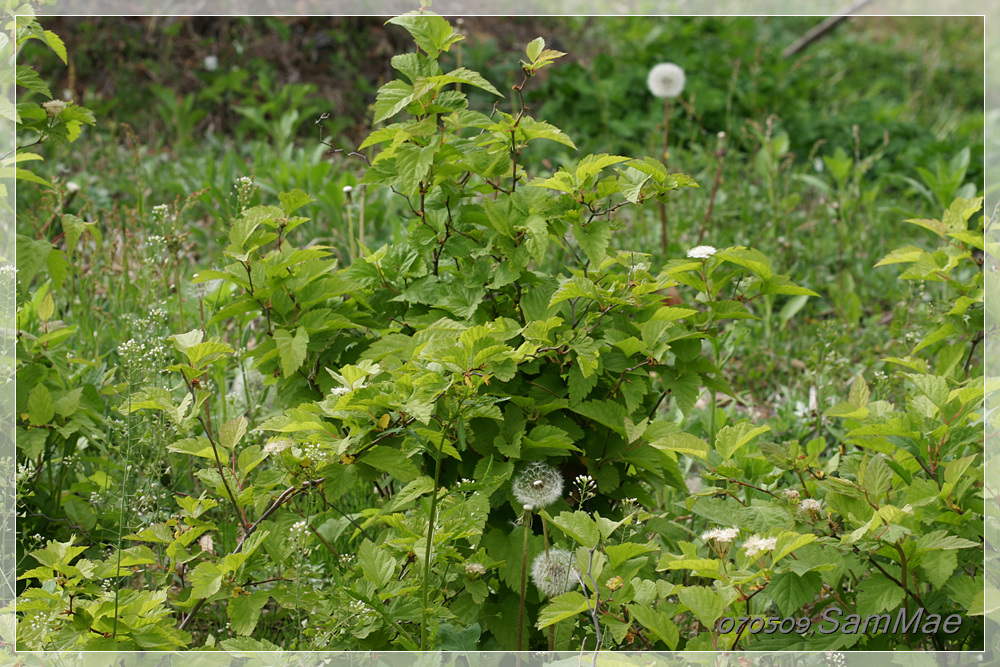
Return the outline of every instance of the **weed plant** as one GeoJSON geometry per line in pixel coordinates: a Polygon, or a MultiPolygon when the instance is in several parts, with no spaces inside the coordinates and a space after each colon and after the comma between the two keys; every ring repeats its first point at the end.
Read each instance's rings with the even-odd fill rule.
{"type": "MultiPolygon", "coordinates": [[[[618,51],[562,67],[564,54],[539,37],[514,59],[509,86],[469,69],[490,46],[471,44],[440,16],[415,12],[389,22],[413,36],[417,51],[394,55],[394,74],[373,99],[373,130],[353,155],[331,151],[348,143],[304,86],[235,111],[236,136],[204,135],[195,114],[163,124],[169,145],[142,139],[125,123],[100,125],[64,150],[91,118],[78,106],[47,114],[40,82],[21,72],[24,144],[45,128],[56,140],[35,149],[44,158],[18,199],[17,331],[18,639],[29,649],[147,650],[220,646],[228,650],[405,649],[965,649],[981,647],[985,474],[982,431],[983,225],[976,111],[953,123],[939,117],[904,149],[870,129],[882,117],[800,125],[817,68],[853,53],[882,58],[888,46],[831,40],[814,58],[787,64],[753,46],[759,29],[781,39],[804,25],[705,20],[670,27],[713,40],[739,34],[745,57],[720,89],[706,80],[733,64],[711,48],[685,62],[691,96],[672,108],[670,163],[655,161],[657,109],[615,103],[644,93],[645,69],[618,68],[618,51]],[[925,615],[909,632],[785,633],[784,622],[898,613],[925,615]],[[670,210],[670,245],[662,250],[659,208],[670,210]]],[[[913,129],[923,97],[886,83],[898,120],[913,129]]],[[[237,68],[204,94],[232,104],[249,85],[237,68]]],[[[160,90],[162,121],[198,100],[160,90]]],[[[639,50],[650,66],[671,31],[648,34],[639,50]]],[[[849,63],[839,99],[856,104],[849,63]]],[[[58,46],[37,24],[21,37],[58,46]]],[[[960,90],[948,98],[960,109],[976,100],[960,90]]],[[[601,39],[600,26],[584,21],[578,29],[601,39]]]]}

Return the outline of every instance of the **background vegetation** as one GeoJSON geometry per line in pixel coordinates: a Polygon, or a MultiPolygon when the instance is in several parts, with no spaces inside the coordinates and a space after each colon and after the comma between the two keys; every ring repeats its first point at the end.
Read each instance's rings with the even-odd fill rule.
{"type": "MultiPolygon", "coordinates": [[[[389,188],[361,182],[376,146],[351,155],[374,127],[376,91],[396,76],[389,59],[414,48],[406,31],[375,19],[52,18],[43,25],[66,41],[68,65],[42,40],[27,41],[18,60],[35,68],[54,93],[92,110],[97,123],[71,144],[46,143],[31,149],[45,159],[29,166],[52,185],[18,188],[19,416],[18,483],[25,514],[18,526],[18,589],[54,619],[64,610],[40,601],[115,593],[112,619],[130,604],[156,620],[156,633],[130,628],[132,647],[211,646],[248,640],[289,649],[393,646],[392,624],[359,597],[350,617],[326,608],[322,632],[311,624],[321,606],[308,589],[335,576],[375,579],[386,561],[369,547],[366,509],[393,503],[390,471],[341,495],[336,510],[307,493],[275,515],[276,527],[293,538],[268,556],[278,567],[266,579],[295,581],[280,590],[255,582],[238,605],[213,599],[186,629],[174,627],[211,588],[189,573],[244,543],[225,494],[197,500],[217,485],[173,439],[184,428],[166,412],[140,413],[121,407],[140,388],[176,388],[163,371],[186,347],[166,337],[197,329],[240,351],[262,334],[261,318],[240,320],[227,286],[192,279],[222,265],[241,212],[297,189],[311,197],[282,205],[304,218],[293,233],[295,247],[328,246],[342,267],[384,244],[410,242],[410,205],[389,188]],[[102,567],[68,574],[47,589],[39,569],[80,556],[102,567]],[[137,545],[157,541],[180,568],[168,568],[137,545]],[[363,631],[343,636],[338,630],[360,623],[363,631]],[[38,389],[49,385],[51,415],[38,389]],[[54,248],[40,256],[32,243],[54,248]]],[[[589,153],[662,158],[670,172],[689,174],[701,187],[675,190],[668,204],[669,245],[662,249],[658,206],[623,210],[609,248],[647,251],[653,274],[697,245],[756,247],[784,274],[813,294],[766,294],[745,307],[750,317],[721,324],[706,355],[721,369],[712,390],[656,403],[662,418],[714,446],[720,430],[748,421],[769,426],[768,441],[796,448],[818,470],[855,480],[868,463],[857,429],[885,429],[868,398],[905,409],[928,402],[902,372],[932,374],[982,393],[981,323],[981,245],[946,266],[953,283],[875,264],[900,246],[938,251],[935,235],[903,220],[942,219],[955,231],[955,198],[983,195],[983,24],[971,18],[855,19],[799,55],[785,59],[780,51],[814,24],[814,18],[592,19],[466,19],[455,27],[467,38],[440,56],[444,71],[467,65],[506,94],[521,81],[525,44],[542,35],[548,47],[569,53],[526,85],[522,101],[534,117],[555,124],[576,143],[534,142],[518,160],[533,175],[549,174],[589,153]],[[648,68],[667,59],[686,68],[688,85],[672,110],[669,155],[662,156],[663,106],[644,85],[648,68]]],[[[624,520],[627,497],[640,496],[645,531],[659,535],[663,551],[643,566],[646,577],[684,540],[696,541],[705,559],[710,540],[696,540],[719,516],[690,510],[689,497],[733,491],[740,483],[710,470],[724,461],[676,456],[682,485],[636,481],[641,492],[627,494],[601,479],[602,514],[624,520]]],[[[947,554],[960,550],[968,580],[980,582],[983,478],[980,408],[969,397],[955,413],[943,404],[919,419],[945,419],[957,433],[936,477],[968,477],[968,485],[941,500],[962,507],[947,554]]],[[[220,397],[212,409],[218,426],[245,415],[253,429],[311,397],[309,390],[260,376],[251,350],[232,364],[206,365],[199,387],[220,397]]],[[[676,638],[662,621],[634,612],[611,632],[618,648],[724,648],[704,609],[659,591],[660,613],[683,624],[676,638]]],[[[36,649],[89,636],[97,649],[118,641],[92,608],[90,620],[71,614],[77,634],[57,633],[38,611],[25,635],[36,649]]],[[[514,639],[496,628],[467,622],[468,609],[440,625],[435,646],[511,647],[514,639]]],[[[975,590],[945,588],[957,565],[945,554],[923,568],[938,607],[975,612],[975,590]]],[[[776,468],[761,498],[804,471],[756,443],[753,466],[776,468]]],[[[912,648],[974,648],[984,635],[974,627],[945,647],[929,636],[908,640],[912,648]]],[[[688,282],[662,297],[674,305],[703,308],[707,298],[688,282]]],[[[670,571],[648,576],[684,586],[712,581],[702,570],[670,571]]],[[[490,114],[497,96],[463,83],[470,109],[490,114]]],[[[785,596],[778,609],[788,615],[811,604],[813,595],[785,596]]],[[[826,516],[843,531],[853,507],[843,502],[826,516]]],[[[485,576],[491,591],[518,578],[502,568],[485,576]]],[[[536,269],[556,274],[567,258],[553,251],[536,269]]],[[[905,467],[888,472],[895,488],[915,472],[905,467]]],[[[574,631],[560,630],[560,643],[590,631],[582,619],[574,631]]],[[[389,615],[415,625],[420,615],[398,607],[389,615]]],[[[19,89],[20,100],[43,102],[41,91],[19,89]]],[[[567,482],[594,470],[564,466],[567,482]]],[[[961,222],[975,231],[982,216],[970,212],[961,222]]],[[[877,650],[883,640],[869,636],[857,646],[877,650]]],[[[283,351],[273,378],[292,365],[283,351]]],[[[883,432],[892,444],[905,448],[897,431],[883,432]]],[[[329,353],[353,363],[348,346],[329,353]]],[[[794,572],[819,590],[819,576],[794,572]]],[[[535,628],[534,643],[544,646],[546,630],[535,628]]],[[[262,461],[240,461],[245,476],[262,461]]],[[[856,578],[871,568],[844,566],[856,578]]],[[[906,507],[915,490],[892,501],[906,507]]],[[[820,488],[801,482],[803,496],[820,488]]],[[[640,542],[638,530],[619,541],[640,542]]],[[[508,99],[498,109],[518,113],[508,99]]]]}

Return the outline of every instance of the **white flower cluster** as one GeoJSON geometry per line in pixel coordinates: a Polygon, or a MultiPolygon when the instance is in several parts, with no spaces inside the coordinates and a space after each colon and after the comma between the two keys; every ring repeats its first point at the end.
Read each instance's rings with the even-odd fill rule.
{"type": "Polygon", "coordinates": [[[717,251],[716,247],[705,245],[701,245],[695,247],[688,251],[687,258],[706,259],[714,255],[717,251]]]}
{"type": "Polygon", "coordinates": [[[514,496],[521,505],[537,510],[547,506],[559,499],[562,495],[564,481],[559,470],[552,466],[542,462],[533,462],[527,466],[512,484],[514,496]]]}
{"type": "Polygon", "coordinates": [[[153,222],[159,224],[164,222],[169,212],[169,206],[166,204],[160,204],[153,207],[151,211],[151,217],[153,222]]]}
{"type": "Polygon", "coordinates": [[[579,574],[575,565],[575,558],[573,553],[567,550],[559,549],[555,549],[537,556],[532,566],[531,577],[534,584],[548,597],[554,597],[572,590],[577,587],[579,574]]]}
{"type": "Polygon", "coordinates": [[[352,616],[357,616],[359,621],[364,622],[375,619],[376,615],[373,609],[365,603],[359,600],[353,600],[349,605],[349,611],[352,616]]]}
{"type": "Polygon", "coordinates": [[[56,117],[67,107],[67,103],[62,100],[57,100],[55,99],[41,104],[46,113],[50,117],[56,117]]]}
{"type": "Polygon", "coordinates": [[[8,264],[0,267],[0,285],[8,285],[13,284],[18,270],[14,265],[8,264]]]}
{"type": "Polygon", "coordinates": [[[809,513],[817,513],[822,511],[822,502],[810,498],[808,499],[804,499],[799,505],[799,511],[809,513]]]}
{"type": "Polygon", "coordinates": [[[753,535],[744,542],[743,547],[748,557],[753,557],[762,552],[774,550],[778,539],[773,537],[768,538],[764,538],[757,535],[753,535]]]}
{"type": "Polygon", "coordinates": [[[785,489],[782,493],[785,499],[793,503],[798,502],[800,495],[798,491],[794,489],[785,489]]]}
{"type": "Polygon", "coordinates": [[[163,264],[168,258],[168,251],[166,239],[160,235],[153,234],[146,237],[142,245],[142,247],[148,259],[155,264],[163,264]]]}
{"type": "Polygon", "coordinates": [[[277,454],[291,446],[293,443],[289,440],[272,440],[265,444],[263,448],[263,453],[266,455],[272,455],[277,454]]]}
{"type": "Polygon", "coordinates": [[[828,652],[824,654],[823,661],[830,667],[844,667],[846,660],[844,654],[840,652],[828,652]]]}
{"type": "Polygon", "coordinates": [[[732,528],[714,528],[704,532],[701,536],[704,541],[714,540],[720,543],[730,543],[735,540],[739,533],[739,529],[731,527],[732,528]]]}
{"type": "Polygon", "coordinates": [[[588,474],[584,474],[576,477],[574,481],[578,491],[579,502],[581,505],[591,498],[595,495],[596,484],[592,476],[588,474]]]}
{"type": "Polygon", "coordinates": [[[485,574],[486,570],[484,566],[480,563],[469,562],[465,564],[465,573],[470,576],[481,576],[485,574]]]}
{"type": "Polygon", "coordinates": [[[248,205],[255,189],[255,186],[252,178],[244,176],[237,179],[234,187],[237,193],[237,210],[242,212],[248,205]]]}
{"type": "Polygon", "coordinates": [[[305,520],[301,520],[292,524],[289,530],[289,540],[300,544],[304,544],[308,541],[309,535],[309,530],[305,520]]]}

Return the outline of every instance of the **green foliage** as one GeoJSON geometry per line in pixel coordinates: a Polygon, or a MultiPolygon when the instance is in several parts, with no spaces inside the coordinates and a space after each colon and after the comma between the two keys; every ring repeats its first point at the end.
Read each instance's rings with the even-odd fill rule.
{"type": "MultiPolygon", "coordinates": [[[[539,37],[527,46],[512,98],[468,67],[441,67],[462,40],[443,17],[417,11],[389,22],[410,32],[419,51],[392,58],[401,78],[384,84],[376,98],[365,175],[349,184],[392,194],[404,211],[390,242],[369,245],[362,233],[307,244],[319,196],[331,210],[351,205],[350,196],[274,186],[258,194],[249,179],[210,195],[228,224],[213,265],[193,277],[198,297],[178,296],[170,320],[143,332],[158,356],[149,364],[136,339],[116,350],[122,370],[75,374],[76,356],[53,354],[72,340],[73,326],[56,326],[62,286],[83,277],[71,261],[101,246],[100,226],[64,217],[67,246],[23,237],[23,304],[19,317],[19,463],[33,461],[38,498],[22,491],[33,529],[62,536],[28,553],[19,567],[21,625],[28,648],[160,649],[197,647],[367,650],[620,649],[874,650],[981,647],[983,506],[982,375],[974,354],[982,335],[983,277],[973,261],[984,240],[969,225],[983,201],[959,198],[939,220],[911,220],[939,237],[941,249],[901,248],[878,264],[907,264],[901,279],[939,288],[947,307],[929,312],[909,354],[882,360],[899,371],[873,387],[858,373],[808,431],[734,416],[715,405],[732,387],[740,340],[782,296],[785,326],[816,292],[793,282],[766,253],[741,245],[700,248],[662,263],[631,249],[627,230],[649,201],[667,205],[695,180],[651,158],[599,153],[540,167],[545,151],[575,149],[577,142],[552,124],[532,117],[523,97],[541,70],[564,56],[539,37]],[[919,609],[964,618],[958,632],[804,634],[798,626],[839,608],[844,618],[919,609]],[[164,513],[123,522],[134,453],[155,448],[169,473],[185,479],[164,513]],[[121,449],[122,469],[104,473],[65,463],[65,456],[92,447],[121,449]],[[121,494],[120,516],[100,516],[83,499],[112,488],[121,494]],[[94,542],[77,545],[77,525],[120,543],[110,556],[94,542]],[[470,103],[469,95],[501,99],[489,115],[470,103]],[[111,404],[127,421],[103,437],[111,404]],[[71,524],[52,529],[38,517],[66,515],[71,524]],[[797,632],[766,631],[793,618],[797,632]]],[[[777,208],[789,137],[766,135],[753,167],[774,185],[769,205],[777,208]]],[[[821,184],[846,200],[859,191],[867,167],[836,151],[826,160],[833,184],[821,184]]],[[[191,200],[174,206],[172,243],[191,200]]],[[[305,168],[286,181],[326,178],[305,168]]]]}
{"type": "MultiPolygon", "coordinates": [[[[3,155],[0,164],[0,176],[17,178],[49,186],[48,181],[29,170],[15,165],[21,162],[44,159],[38,154],[24,151],[26,147],[48,142],[59,144],[74,142],[80,135],[84,124],[95,125],[94,114],[88,109],[72,102],[54,99],[49,87],[30,65],[16,65],[14,78],[16,85],[22,89],[18,95],[19,101],[15,108],[8,104],[0,105],[0,114],[15,123],[20,136],[31,137],[32,141],[19,145],[15,150],[3,155]],[[49,100],[37,103],[28,92],[49,100]]],[[[4,7],[5,29],[14,35],[13,41],[7,48],[13,48],[13,59],[27,41],[36,40],[44,42],[66,65],[68,56],[64,43],[56,34],[41,27],[28,5],[21,6],[19,2],[7,2],[4,7]]]]}

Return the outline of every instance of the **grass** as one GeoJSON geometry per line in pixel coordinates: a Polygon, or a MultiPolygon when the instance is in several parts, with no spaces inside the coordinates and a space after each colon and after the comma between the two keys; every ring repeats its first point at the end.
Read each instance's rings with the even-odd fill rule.
{"type": "MultiPolygon", "coordinates": [[[[698,244],[754,246],[777,260],[777,270],[822,295],[817,300],[773,297],[756,304],[757,320],[734,325],[722,349],[734,398],[721,400],[715,414],[704,400],[684,427],[699,436],[743,415],[771,422],[774,438],[802,440],[834,435],[818,415],[860,371],[876,383],[884,356],[908,353],[907,325],[933,306],[933,294],[902,289],[895,270],[871,268],[890,248],[926,241],[904,218],[938,216],[940,204],[913,165],[948,164],[963,146],[982,147],[981,45],[953,22],[906,19],[853,21],[796,61],[784,62],[760,44],[785,44],[811,24],[808,20],[707,19],[666,22],[646,31],[645,19],[627,18],[615,27],[600,19],[538,23],[569,43],[595,45],[549,73],[526,97],[538,116],[563,128],[585,151],[658,153],[658,108],[643,89],[646,69],[665,52],[684,53],[691,83],[671,123],[670,169],[691,174],[702,188],[680,194],[668,205],[671,247],[661,255],[656,207],[624,213],[626,227],[614,240],[615,247],[648,250],[661,262],[698,244]],[[727,133],[723,151],[716,134],[727,133]]],[[[246,122],[230,135],[215,134],[191,117],[199,97],[160,93],[154,108],[162,139],[133,131],[144,123],[125,94],[98,114],[99,124],[66,152],[46,152],[41,172],[56,183],[55,193],[22,186],[18,194],[18,233],[54,239],[61,233],[60,213],[98,222],[102,244],[87,237],[73,250],[64,288],[55,292],[57,318],[78,326],[65,379],[103,389],[91,400],[105,421],[84,450],[63,453],[48,469],[53,509],[60,508],[59,491],[92,501],[99,526],[117,526],[125,533],[170,517],[173,494],[197,493],[189,458],[166,453],[171,426],[142,422],[138,436],[113,426],[125,419],[113,410],[127,393],[128,364],[119,346],[129,339],[148,345],[146,356],[131,361],[155,378],[170,353],[159,346],[166,335],[198,328],[243,350],[252,333],[205,320],[214,294],[190,283],[195,273],[220,263],[226,225],[238,209],[238,179],[250,175],[259,189],[250,202],[273,203],[278,192],[300,188],[317,199],[301,212],[312,220],[295,231],[296,238],[334,246],[342,265],[350,260],[348,225],[364,224],[366,245],[374,247],[402,239],[406,205],[389,192],[371,192],[357,185],[364,162],[323,145],[356,146],[353,137],[321,135],[313,120],[323,108],[309,88],[289,86],[273,99],[237,111],[246,122]],[[122,518],[110,520],[115,500],[122,518]],[[147,503],[124,502],[141,494],[147,503]],[[355,188],[349,202],[343,188],[355,188]]],[[[352,546],[350,519],[335,517],[302,539],[311,549],[285,555],[284,566],[322,577],[352,546]]],[[[259,635],[276,643],[301,635],[310,600],[306,592],[274,615],[259,635]]],[[[225,419],[244,411],[258,423],[274,410],[263,390],[244,389],[215,407],[225,419]]],[[[34,517],[22,525],[22,551],[34,532],[61,539],[80,528],[78,517],[34,517]]],[[[473,68],[504,48],[497,38],[466,43],[462,57],[473,68]]],[[[527,158],[531,174],[541,174],[572,157],[538,148],[527,158]]],[[[338,500],[340,513],[358,518],[377,492],[373,489],[338,500]]],[[[193,629],[199,643],[224,626],[227,619],[205,617],[193,629]]],[[[959,182],[982,191],[982,162],[975,157],[959,182]]],[[[220,522],[219,553],[237,543],[235,523],[220,522]]],[[[304,504],[283,522],[308,521],[326,508],[304,504]]],[[[94,545],[122,544],[117,528],[94,533],[94,545]]],[[[212,377],[223,395],[236,387],[238,373],[212,377]]],[[[493,61],[493,69],[517,64],[493,61]]]]}

